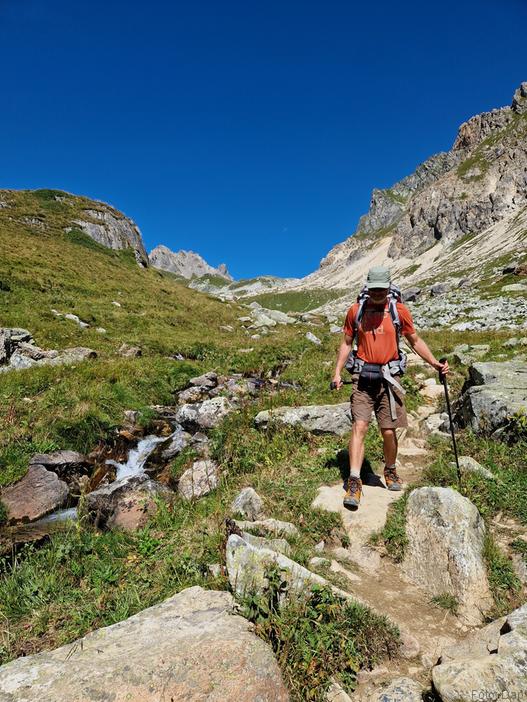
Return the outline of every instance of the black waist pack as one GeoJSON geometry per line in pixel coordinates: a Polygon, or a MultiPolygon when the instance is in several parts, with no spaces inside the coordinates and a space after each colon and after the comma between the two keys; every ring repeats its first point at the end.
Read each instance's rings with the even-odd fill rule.
{"type": "Polygon", "coordinates": [[[364,363],[360,372],[360,377],[367,381],[379,381],[383,379],[382,369],[382,365],[378,364],[364,363]]]}

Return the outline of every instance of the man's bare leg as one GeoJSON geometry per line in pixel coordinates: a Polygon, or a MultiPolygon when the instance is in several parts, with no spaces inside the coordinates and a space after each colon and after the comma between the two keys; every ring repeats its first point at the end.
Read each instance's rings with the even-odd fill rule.
{"type": "Polygon", "coordinates": [[[386,466],[390,466],[395,465],[397,457],[398,445],[398,441],[396,431],[395,429],[381,429],[383,440],[384,457],[386,466]]]}
{"type": "Polygon", "coordinates": [[[364,443],[369,423],[363,420],[356,420],[353,424],[349,444],[349,452],[350,476],[359,477],[361,468],[364,458],[364,443]]]}
{"type": "Polygon", "coordinates": [[[384,476],[387,488],[390,490],[402,490],[402,481],[397,474],[395,465],[396,463],[398,447],[398,441],[396,431],[395,429],[381,429],[383,439],[383,443],[385,463],[384,476]]]}

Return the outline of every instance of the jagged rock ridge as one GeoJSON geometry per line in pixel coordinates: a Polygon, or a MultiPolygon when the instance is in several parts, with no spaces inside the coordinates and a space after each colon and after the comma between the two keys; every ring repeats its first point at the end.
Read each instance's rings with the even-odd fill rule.
{"type": "MultiPolygon", "coordinates": [[[[512,238],[505,236],[512,225],[525,216],[527,204],[527,81],[515,91],[511,106],[493,110],[473,117],[461,125],[451,151],[433,156],[418,167],[414,173],[386,190],[373,190],[369,212],[360,219],[356,232],[345,241],[334,247],[321,262],[319,270],[302,280],[302,287],[355,285],[363,276],[370,265],[388,264],[406,283],[426,274],[431,278],[440,269],[452,271],[459,267],[459,257],[448,257],[460,240],[475,237],[488,230],[488,240],[495,239],[494,251],[485,251],[486,258],[524,250],[527,244],[521,227],[512,238]]],[[[478,264],[478,246],[473,246],[475,268],[478,264]]]]}
{"type": "Polygon", "coordinates": [[[158,245],[150,252],[149,257],[150,264],[154,267],[174,273],[188,279],[196,277],[202,277],[206,275],[219,276],[231,281],[232,277],[229,273],[225,264],[220,264],[217,269],[211,266],[198,254],[194,252],[181,250],[177,252],[174,252],[164,245],[158,245]]]}

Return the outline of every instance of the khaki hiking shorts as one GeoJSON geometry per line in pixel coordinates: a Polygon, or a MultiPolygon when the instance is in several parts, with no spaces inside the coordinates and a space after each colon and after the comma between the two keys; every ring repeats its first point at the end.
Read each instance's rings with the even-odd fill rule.
{"type": "Polygon", "coordinates": [[[392,420],[391,416],[388,392],[385,381],[380,380],[370,381],[361,377],[356,372],[352,376],[352,393],[350,398],[352,422],[359,420],[369,422],[374,411],[380,429],[399,428],[408,427],[406,411],[404,404],[404,398],[396,388],[392,387],[396,406],[396,421],[392,420]]]}

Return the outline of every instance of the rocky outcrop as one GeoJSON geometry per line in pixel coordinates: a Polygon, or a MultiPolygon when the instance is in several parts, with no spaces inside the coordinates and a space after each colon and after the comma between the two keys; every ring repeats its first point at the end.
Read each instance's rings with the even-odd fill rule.
{"type": "Polygon", "coordinates": [[[35,366],[70,364],[97,357],[97,353],[92,349],[84,347],[78,347],[66,348],[61,351],[53,350],[44,350],[36,345],[30,332],[24,329],[14,328],[0,328],[0,372],[4,372],[29,368],[35,366]]]}
{"type": "MultiPolygon", "coordinates": [[[[511,106],[477,115],[462,125],[450,151],[433,156],[416,168],[415,172],[387,189],[373,189],[369,212],[361,217],[354,234],[334,247],[321,261],[319,270],[293,285],[294,289],[324,287],[348,289],[358,287],[364,280],[368,268],[377,265],[389,265],[396,281],[401,285],[413,287],[424,280],[444,283],[447,275],[457,279],[457,284],[480,280],[482,266],[508,255],[513,259],[525,253],[527,244],[523,234],[527,200],[526,178],[527,158],[526,84],[523,83],[514,95],[511,106]],[[463,276],[459,275],[461,260],[464,264],[463,276]]],[[[342,297],[338,302],[329,302],[318,311],[342,311],[353,302],[356,292],[342,297]]],[[[512,310],[512,318],[521,317],[512,310]]],[[[508,324],[503,318],[500,326],[508,324]]]]}
{"type": "MultiPolygon", "coordinates": [[[[134,222],[121,213],[101,203],[100,208],[96,209],[85,209],[83,213],[86,216],[81,219],[74,220],[74,224],[86,234],[103,246],[116,250],[131,248],[139,265],[148,266],[148,257],[143,242],[140,230],[134,222]]],[[[67,231],[71,230],[70,226],[67,231]]]]}
{"type": "Polygon", "coordinates": [[[341,436],[350,431],[351,423],[349,402],[332,405],[313,405],[297,407],[281,407],[271,410],[262,411],[255,417],[255,423],[258,428],[265,429],[273,422],[294,426],[299,426],[306,430],[315,434],[333,434],[341,436]]]}
{"type": "Polygon", "coordinates": [[[521,699],[527,696],[527,603],[506,617],[492,623],[470,636],[458,646],[449,647],[442,652],[440,663],[432,669],[433,684],[443,702],[471,702],[475,699],[521,699]]]}
{"type": "Polygon", "coordinates": [[[8,523],[35,521],[64,504],[68,497],[69,491],[67,484],[59,479],[55,472],[49,471],[42,465],[29,465],[26,475],[14,484],[2,489],[0,493],[0,500],[4,505],[7,511],[7,517],[8,523]]]}
{"type": "Polygon", "coordinates": [[[187,279],[198,278],[206,275],[223,277],[228,281],[233,281],[224,263],[217,268],[211,266],[198,254],[191,251],[182,251],[174,252],[164,245],[159,245],[150,252],[148,257],[150,263],[153,267],[173,273],[187,279]]]}
{"type": "Polygon", "coordinates": [[[75,642],[52,651],[20,658],[0,668],[0,698],[6,702],[52,702],[91,702],[104,699],[125,700],[132,702],[155,702],[172,700],[224,702],[288,702],[289,696],[270,647],[255,635],[249,622],[235,613],[233,598],[228,592],[208,591],[198,587],[192,587],[119,623],[95,631],[75,642]]]}
{"type": "Polygon", "coordinates": [[[474,625],[480,624],[486,611],[493,605],[493,599],[489,587],[483,555],[485,524],[474,504],[451,488],[433,487],[424,487],[413,490],[408,499],[406,510],[406,533],[408,544],[402,566],[402,571],[407,578],[433,596],[439,596],[447,593],[455,597],[459,606],[459,615],[467,624],[474,625]]]}
{"type": "Polygon", "coordinates": [[[489,362],[485,363],[474,363],[469,369],[469,377],[464,387],[457,409],[456,417],[458,422],[463,426],[469,427],[474,431],[487,434],[491,434],[506,427],[511,416],[517,412],[527,410],[527,367],[524,363],[516,362],[489,362]]]}

